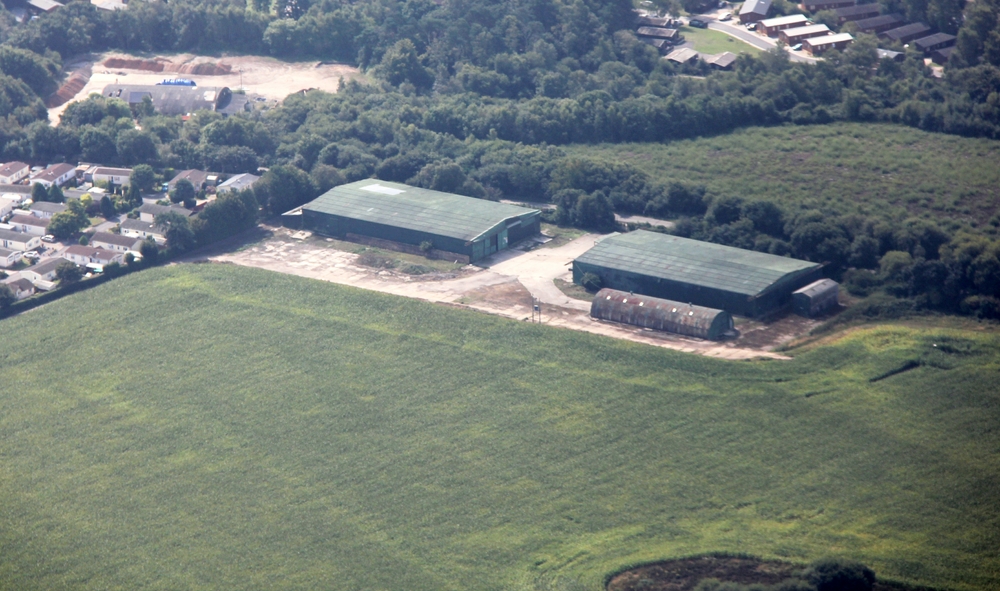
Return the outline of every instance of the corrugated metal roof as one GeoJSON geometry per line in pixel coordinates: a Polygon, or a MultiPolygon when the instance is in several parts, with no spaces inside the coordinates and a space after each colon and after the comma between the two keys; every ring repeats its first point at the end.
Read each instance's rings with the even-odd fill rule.
{"type": "Polygon", "coordinates": [[[835,291],[839,289],[839,284],[831,279],[820,279],[792,293],[795,294],[802,294],[811,297],[834,290],[835,291]]]}
{"type": "Polygon", "coordinates": [[[306,205],[302,209],[380,224],[435,234],[468,241],[472,240],[506,220],[538,212],[533,209],[468,197],[379,180],[369,179],[335,187],[306,205]]]}
{"type": "Polygon", "coordinates": [[[581,263],[599,266],[680,282],[754,296],[759,294],[789,275],[796,275],[820,267],[815,263],[652,232],[639,230],[625,234],[614,235],[604,239],[576,260],[581,263]]]}
{"type": "Polygon", "coordinates": [[[606,288],[599,290],[592,302],[591,317],[703,338],[719,338],[724,330],[732,328],[732,320],[730,314],[726,311],[606,288]]]}

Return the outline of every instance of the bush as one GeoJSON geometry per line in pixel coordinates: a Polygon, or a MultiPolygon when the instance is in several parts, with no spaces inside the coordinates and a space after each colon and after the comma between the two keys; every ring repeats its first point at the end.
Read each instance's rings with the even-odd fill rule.
{"type": "Polygon", "coordinates": [[[361,265],[376,268],[381,268],[390,269],[396,266],[395,260],[383,255],[372,252],[364,252],[357,258],[357,263],[361,265]]]}
{"type": "Polygon", "coordinates": [[[603,282],[600,276],[594,273],[587,272],[581,277],[581,284],[588,292],[595,293],[603,287],[603,282]]]}
{"type": "Polygon", "coordinates": [[[420,251],[426,254],[430,252],[433,248],[433,243],[430,241],[424,241],[419,244],[420,251]]]}
{"type": "Polygon", "coordinates": [[[802,577],[811,584],[819,591],[871,591],[874,585],[876,577],[874,571],[861,563],[840,559],[823,559],[812,564],[802,573],[802,577]]]}

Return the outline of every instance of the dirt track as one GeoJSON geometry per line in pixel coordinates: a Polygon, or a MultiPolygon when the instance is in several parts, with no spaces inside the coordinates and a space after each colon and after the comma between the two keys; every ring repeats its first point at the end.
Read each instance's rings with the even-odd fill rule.
{"type": "Polygon", "coordinates": [[[544,324],[588,332],[686,352],[727,359],[788,358],[772,352],[741,347],[739,342],[720,343],[594,320],[589,316],[590,304],[567,296],[554,285],[553,279],[571,280],[570,262],[592,246],[597,235],[589,234],[556,248],[537,248],[528,252],[515,250],[505,251],[487,261],[488,268],[468,266],[456,276],[440,280],[416,279],[393,272],[357,265],[356,254],[328,247],[323,238],[275,227],[269,229],[273,234],[261,242],[235,252],[212,254],[191,259],[233,263],[307,277],[439,303],[460,306],[520,320],[528,320],[532,317],[531,298],[535,296],[541,303],[542,320],[544,324]]]}
{"type": "MultiPolygon", "coordinates": [[[[57,93],[60,97],[51,96],[51,106],[62,100],[79,101],[113,83],[154,84],[168,77],[181,77],[193,79],[201,86],[227,86],[232,89],[244,88],[248,94],[260,96],[270,100],[280,101],[290,94],[303,90],[314,89],[337,92],[340,78],[352,78],[360,75],[357,69],[346,65],[305,62],[284,62],[273,58],[256,56],[233,56],[211,57],[182,54],[163,56],[136,56],[117,53],[107,53],[84,56],[67,62],[67,71],[71,72],[64,87],[57,93]]],[[[66,106],[62,103],[49,109],[49,120],[56,124],[66,106]]]]}

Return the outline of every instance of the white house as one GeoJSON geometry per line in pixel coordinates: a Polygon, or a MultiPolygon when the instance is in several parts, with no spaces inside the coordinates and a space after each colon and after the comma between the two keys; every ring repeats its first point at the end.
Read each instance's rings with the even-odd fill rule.
{"type": "Polygon", "coordinates": [[[15,161],[0,165],[0,184],[15,184],[27,177],[30,172],[30,166],[24,162],[15,161]]]}
{"type": "Polygon", "coordinates": [[[22,251],[0,248],[0,267],[6,268],[10,268],[19,263],[23,256],[23,252],[22,251]]]}
{"type": "Polygon", "coordinates": [[[233,176],[218,186],[216,193],[220,195],[226,192],[233,191],[240,191],[244,189],[252,187],[255,182],[261,178],[259,176],[247,173],[246,173],[233,176]]]}
{"type": "Polygon", "coordinates": [[[25,278],[35,284],[41,281],[51,282],[56,280],[56,270],[67,261],[63,258],[51,258],[20,271],[21,277],[25,278]]]}
{"type": "Polygon", "coordinates": [[[32,216],[44,219],[50,219],[54,214],[66,211],[69,207],[66,205],[61,203],[41,202],[31,204],[30,211],[32,216]]]}
{"type": "Polygon", "coordinates": [[[30,251],[39,248],[42,244],[40,236],[4,229],[0,229],[0,247],[10,250],[22,251],[23,252],[30,251]]]}
{"type": "Polygon", "coordinates": [[[151,236],[155,242],[162,245],[166,243],[166,237],[163,229],[151,223],[136,219],[127,219],[121,223],[120,228],[121,235],[138,239],[143,240],[151,236]]]}
{"type": "Polygon", "coordinates": [[[43,236],[47,234],[47,228],[51,220],[30,215],[16,214],[7,222],[18,231],[21,232],[38,236],[43,236]]]}
{"type": "Polygon", "coordinates": [[[73,245],[66,249],[62,254],[63,258],[79,265],[84,266],[92,263],[100,265],[106,265],[112,262],[123,263],[123,254],[119,252],[115,252],[89,246],[73,245]]]}
{"type": "Polygon", "coordinates": [[[0,197],[0,218],[5,217],[11,214],[14,210],[20,203],[19,201],[5,197],[0,197]]]}
{"type": "Polygon", "coordinates": [[[89,245],[94,247],[116,252],[126,253],[129,252],[138,253],[141,245],[141,240],[137,238],[123,235],[104,232],[97,232],[89,239],[89,245]]]}
{"type": "Polygon", "coordinates": [[[76,166],[65,163],[51,165],[39,172],[30,179],[32,184],[38,183],[42,185],[47,189],[54,185],[61,186],[75,178],[76,174],[76,166]]]}
{"type": "Polygon", "coordinates": [[[92,179],[94,183],[101,182],[101,181],[120,186],[124,186],[129,184],[130,175],[132,171],[131,169],[102,167],[96,167],[92,173],[92,179]]]}
{"type": "Polygon", "coordinates": [[[28,280],[24,278],[20,278],[9,282],[8,281],[7,285],[15,296],[17,300],[21,300],[33,295],[36,291],[35,286],[28,280]]]}

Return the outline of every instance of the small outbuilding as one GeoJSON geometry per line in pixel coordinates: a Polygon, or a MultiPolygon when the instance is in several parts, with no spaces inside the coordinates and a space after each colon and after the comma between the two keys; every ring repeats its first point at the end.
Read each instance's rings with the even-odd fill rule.
{"type": "Polygon", "coordinates": [[[723,52],[719,54],[704,56],[704,61],[710,66],[715,69],[722,70],[729,70],[737,59],[737,55],[730,52],[723,52]]]}
{"type": "Polygon", "coordinates": [[[663,58],[664,59],[680,64],[684,64],[697,59],[699,55],[697,51],[688,47],[676,49],[663,58]]]}
{"type": "Polygon", "coordinates": [[[826,311],[838,305],[839,284],[831,279],[821,279],[793,292],[792,297],[793,311],[800,316],[813,317],[826,311]]]}
{"type": "Polygon", "coordinates": [[[599,291],[592,303],[590,315],[594,318],[705,339],[718,340],[734,329],[733,317],[725,311],[606,288],[599,291]]]}

